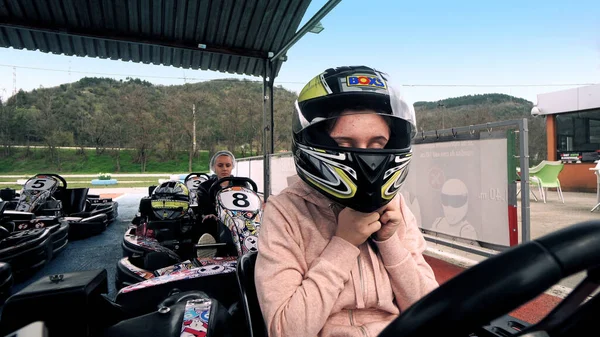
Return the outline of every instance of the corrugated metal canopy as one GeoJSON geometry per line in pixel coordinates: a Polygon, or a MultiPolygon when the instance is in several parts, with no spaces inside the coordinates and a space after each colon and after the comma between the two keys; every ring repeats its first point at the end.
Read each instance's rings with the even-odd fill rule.
{"type": "MultiPolygon", "coordinates": [[[[307,0],[82,0],[0,0],[0,46],[59,54],[95,57],[193,69],[198,69],[256,76],[264,75],[264,60],[276,53],[294,36],[311,1],[307,0]]],[[[279,61],[274,64],[275,78],[281,66],[279,61]]]]}

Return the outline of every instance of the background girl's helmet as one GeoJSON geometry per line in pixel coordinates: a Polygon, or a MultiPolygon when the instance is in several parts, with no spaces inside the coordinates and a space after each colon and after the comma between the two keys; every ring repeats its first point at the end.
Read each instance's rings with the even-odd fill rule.
{"type": "Polygon", "coordinates": [[[188,188],[182,183],[178,181],[165,181],[155,188],[151,196],[151,206],[155,217],[162,220],[170,219],[169,220],[181,218],[188,212],[190,200],[190,194],[188,188]]]}
{"type": "Polygon", "coordinates": [[[292,149],[297,172],[301,179],[327,197],[347,207],[364,212],[371,212],[385,205],[394,198],[406,177],[412,153],[411,141],[416,132],[416,120],[413,106],[405,101],[390,82],[387,74],[365,66],[348,66],[344,67],[331,68],[313,78],[302,90],[296,102],[292,123],[293,134],[292,149]],[[330,129],[342,112],[348,110],[359,111],[372,110],[384,117],[390,128],[390,138],[384,149],[359,149],[339,146],[329,135],[330,129]]]}

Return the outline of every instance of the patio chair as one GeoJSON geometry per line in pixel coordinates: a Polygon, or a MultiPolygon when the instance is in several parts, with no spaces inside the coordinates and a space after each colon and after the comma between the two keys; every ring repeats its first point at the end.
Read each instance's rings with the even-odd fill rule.
{"type": "MultiPolygon", "coordinates": [[[[517,177],[516,181],[521,182],[521,176],[520,167],[516,167],[517,175],[517,177]]],[[[540,165],[540,164],[537,165],[529,169],[530,174],[532,171],[535,172],[539,171],[540,165]]],[[[529,188],[530,193],[533,197],[536,202],[539,200],[531,188],[530,190],[529,188]]],[[[516,195],[518,196],[519,195],[521,191],[521,187],[519,187],[516,195]]],[[[541,191],[540,190],[540,195],[542,195],[541,191]]],[[[531,184],[531,179],[530,182],[531,184]]]]}
{"type": "Polygon", "coordinates": [[[537,185],[545,204],[546,202],[546,193],[548,188],[556,188],[559,196],[564,204],[564,198],[558,177],[559,173],[563,170],[564,164],[560,161],[549,161],[543,160],[539,165],[535,167],[530,170],[530,183],[537,185]]]}

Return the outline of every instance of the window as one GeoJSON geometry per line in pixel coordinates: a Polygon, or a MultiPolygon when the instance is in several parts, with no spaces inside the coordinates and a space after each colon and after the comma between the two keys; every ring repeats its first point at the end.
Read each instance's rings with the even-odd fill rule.
{"type": "Polygon", "coordinates": [[[561,114],[556,116],[557,147],[558,157],[563,159],[568,158],[574,159],[577,158],[583,162],[592,162],[599,159],[600,147],[600,109],[590,110],[590,111],[561,114]]]}

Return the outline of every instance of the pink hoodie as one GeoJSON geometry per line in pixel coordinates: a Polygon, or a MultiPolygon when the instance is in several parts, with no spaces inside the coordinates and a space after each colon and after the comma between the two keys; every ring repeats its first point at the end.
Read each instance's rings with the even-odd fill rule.
{"type": "Polygon", "coordinates": [[[438,286],[431,268],[422,256],[426,243],[418,227],[414,216],[400,194],[393,202],[400,202],[407,228],[399,229],[396,235],[385,241],[374,241],[378,254],[367,242],[357,247],[335,235],[337,213],[335,204],[300,180],[277,195],[270,197],[264,211],[261,227],[255,276],[258,297],[270,337],[283,336],[376,336],[401,312],[438,286]]]}

